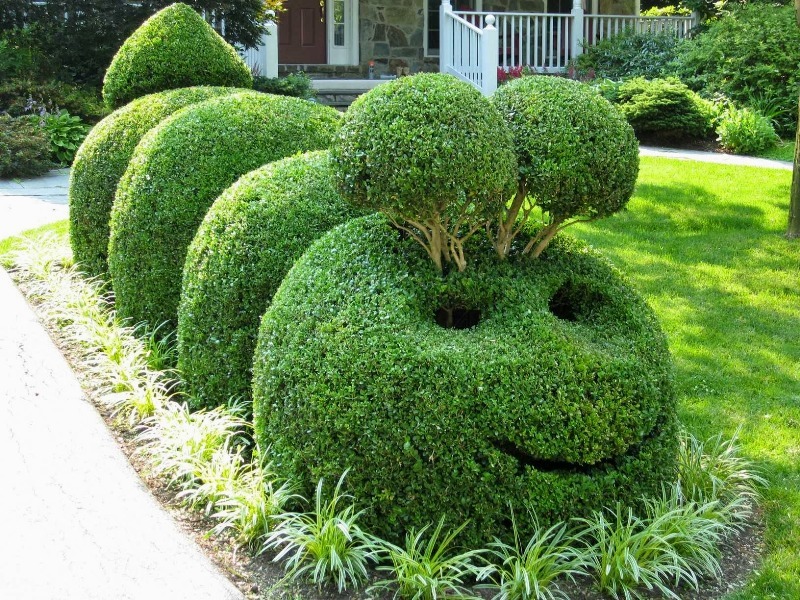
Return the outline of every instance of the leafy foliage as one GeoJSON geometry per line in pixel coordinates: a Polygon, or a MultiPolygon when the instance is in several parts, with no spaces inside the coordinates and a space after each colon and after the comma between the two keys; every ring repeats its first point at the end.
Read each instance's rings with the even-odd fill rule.
{"type": "Polygon", "coordinates": [[[526,221],[536,207],[545,213],[539,235],[523,251],[538,257],[556,233],[576,220],[593,220],[613,213],[624,207],[632,194],[638,172],[638,147],[633,131],[615,108],[586,85],[566,79],[541,76],[522,77],[502,87],[493,96],[494,105],[509,124],[519,165],[517,194],[508,209],[501,212],[495,236],[495,247],[500,256],[508,255],[514,238],[521,230],[519,220],[526,221]]]}
{"type": "Polygon", "coordinates": [[[356,509],[351,496],[342,491],[346,470],[339,479],[329,500],[323,500],[323,479],[318,482],[314,498],[314,510],[306,513],[294,512],[281,514],[274,529],[266,537],[262,550],[278,549],[274,561],[285,560],[287,576],[292,579],[306,579],[320,586],[328,582],[335,582],[337,589],[341,594],[349,585],[357,589],[367,578],[367,568],[370,562],[377,562],[380,545],[376,539],[357,524],[363,512],[356,509]]]}
{"type": "Polygon", "coordinates": [[[55,162],[63,166],[68,166],[72,163],[77,150],[85,138],[90,128],[81,121],[80,117],[70,115],[65,109],[56,113],[48,113],[40,117],[33,117],[33,121],[43,128],[48,137],[52,157],[55,162]]]}
{"type": "Polygon", "coordinates": [[[486,99],[474,87],[451,76],[439,74],[420,74],[384,84],[359,97],[346,112],[342,129],[332,149],[337,183],[344,197],[363,209],[382,211],[424,247],[439,270],[447,263],[454,262],[460,271],[467,267],[462,245],[503,206],[513,187],[515,164],[508,128],[486,99]]]}
{"type": "Polygon", "coordinates": [[[11,79],[0,82],[0,107],[9,114],[13,116],[18,116],[47,113],[57,113],[63,109],[89,123],[94,124],[107,115],[107,111],[103,105],[96,91],[56,81],[37,82],[26,79],[11,79]]]}
{"type": "Polygon", "coordinates": [[[247,66],[232,47],[225,42],[198,13],[185,4],[176,3],[158,12],[149,19],[128,38],[114,57],[104,78],[103,97],[108,106],[118,107],[140,96],[169,89],[200,85],[213,85],[252,88],[252,76],[247,66]]]}
{"type": "Polygon", "coordinates": [[[128,168],[118,186],[112,212],[108,262],[120,316],[135,322],[145,321],[152,326],[168,321],[167,331],[175,328],[181,288],[181,275],[188,248],[204,216],[217,196],[244,174],[265,164],[292,154],[327,147],[338,129],[340,116],[334,109],[299,99],[252,92],[242,92],[191,105],[175,113],[149,132],[137,146],[128,168]]]}
{"type": "Polygon", "coordinates": [[[408,600],[432,600],[449,597],[465,600],[476,599],[466,588],[467,581],[479,573],[474,561],[484,553],[478,549],[455,554],[452,547],[455,539],[467,524],[465,523],[449,531],[440,539],[446,521],[442,517],[426,541],[425,537],[430,525],[426,525],[417,531],[412,529],[406,536],[405,546],[401,548],[393,544],[383,543],[391,565],[380,565],[377,570],[390,573],[390,578],[375,583],[370,590],[395,590],[395,596],[408,600]]]}
{"type": "Polygon", "coordinates": [[[719,119],[717,127],[718,141],[723,148],[736,154],[757,154],[772,147],[780,140],[769,120],[752,109],[746,108],[737,108],[731,105],[724,110],[719,119]]]}
{"type": "Polygon", "coordinates": [[[303,72],[291,73],[284,77],[274,78],[270,78],[262,76],[254,76],[253,89],[260,92],[310,99],[316,97],[316,91],[313,87],[311,78],[303,72]]]}
{"type": "Polygon", "coordinates": [[[636,132],[637,136],[650,136],[658,139],[673,140],[699,139],[704,137],[711,131],[713,108],[709,102],[704,100],[680,81],[674,78],[648,80],[643,78],[633,78],[622,83],[618,88],[616,103],[620,110],[636,132]]]}
{"type": "Polygon", "coordinates": [[[5,115],[0,115],[0,178],[23,177],[33,177],[45,173],[54,166],[50,158],[50,150],[48,137],[42,129],[26,118],[16,118],[5,115]]]}
{"type": "Polygon", "coordinates": [[[721,92],[739,104],[747,106],[754,95],[765,94],[777,99],[782,110],[778,125],[779,133],[793,135],[796,124],[798,86],[800,82],[800,31],[795,21],[793,6],[778,6],[770,3],[754,2],[740,6],[709,24],[709,29],[681,48],[677,73],[691,87],[708,95],[721,92]]]}
{"type": "Polygon", "coordinates": [[[219,96],[231,94],[241,90],[230,88],[197,87],[171,90],[139,98],[108,116],[92,130],[78,151],[71,172],[69,188],[70,220],[70,241],[75,259],[89,276],[104,275],[107,271],[107,259],[110,215],[118,183],[125,171],[138,143],[147,132],[176,111],[191,104],[219,96]]]}
{"type": "Polygon", "coordinates": [[[592,46],[587,46],[577,60],[578,72],[587,72],[591,70],[599,77],[618,79],[634,77],[657,78],[668,72],[677,55],[677,48],[680,42],[676,36],[668,32],[653,33],[647,32],[638,32],[628,29],[616,35],[609,37],[592,46]]]}
{"type": "Polygon", "coordinates": [[[634,503],[645,493],[656,493],[674,472],[676,443],[671,368],[665,340],[652,313],[615,270],[581,244],[557,237],[538,262],[519,257],[497,262],[488,240],[475,238],[469,248],[476,261],[466,273],[439,274],[416,243],[404,238],[380,215],[351,220],[316,241],[287,275],[262,320],[254,362],[255,435],[261,445],[271,444],[280,477],[297,481],[302,492],[321,477],[335,477],[350,466],[349,485],[357,500],[372,507],[366,521],[376,533],[397,541],[411,527],[421,527],[445,515],[449,523],[471,519],[463,543],[476,545],[511,534],[505,523],[508,503],[522,507],[527,501],[545,523],[598,508],[617,499],[634,503]],[[458,308],[479,311],[478,325],[463,330],[440,325],[435,316],[458,308]]]}
{"type": "Polygon", "coordinates": [[[215,406],[226,403],[231,397],[249,399],[251,395],[252,363],[260,319],[285,275],[311,242],[333,227],[363,213],[344,202],[333,185],[329,156],[326,151],[297,156],[267,165],[243,177],[214,202],[190,245],[183,272],[183,282],[178,317],[179,367],[190,389],[192,406],[215,406]]]}

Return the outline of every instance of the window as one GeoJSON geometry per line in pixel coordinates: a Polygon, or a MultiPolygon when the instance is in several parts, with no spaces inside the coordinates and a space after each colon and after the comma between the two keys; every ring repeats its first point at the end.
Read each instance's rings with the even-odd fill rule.
{"type": "MultiPolygon", "coordinates": [[[[425,56],[438,56],[440,45],[440,20],[439,16],[441,0],[425,0],[425,56]]],[[[454,11],[479,11],[482,7],[482,0],[450,0],[454,11]]]]}
{"type": "Polygon", "coordinates": [[[332,26],[333,30],[333,42],[334,46],[341,47],[345,46],[345,0],[332,0],[333,4],[333,22],[332,26]]]}

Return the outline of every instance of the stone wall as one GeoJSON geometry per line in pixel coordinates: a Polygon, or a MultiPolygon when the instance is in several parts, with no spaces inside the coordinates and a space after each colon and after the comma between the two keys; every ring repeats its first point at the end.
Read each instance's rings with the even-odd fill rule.
{"type": "Polygon", "coordinates": [[[409,67],[412,74],[421,70],[438,71],[438,59],[434,57],[426,59],[424,55],[424,0],[416,0],[401,3],[394,0],[360,0],[360,63],[365,67],[371,60],[375,62],[376,76],[386,73],[394,74],[397,67],[409,67]]]}

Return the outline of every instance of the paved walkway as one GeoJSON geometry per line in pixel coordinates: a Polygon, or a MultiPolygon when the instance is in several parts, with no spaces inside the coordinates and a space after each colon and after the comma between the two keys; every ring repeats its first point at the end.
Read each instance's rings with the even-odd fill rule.
{"type": "MultiPolygon", "coordinates": [[[[7,274],[0,268],[0,523],[0,599],[17,600],[190,600],[234,600],[242,597],[180,530],[142,483],[91,404],[86,400],[71,370],[7,274]]],[[[0,239],[67,217],[67,170],[60,170],[30,181],[0,181],[0,239]]],[[[717,154],[642,147],[642,155],[786,169],[792,169],[791,163],[717,154]]]]}
{"type": "Polygon", "coordinates": [[[645,156],[652,156],[685,160],[745,166],[750,166],[788,170],[792,170],[793,166],[791,162],[769,159],[710,152],[640,146],[640,155],[645,156]]]}
{"type": "MultiPolygon", "coordinates": [[[[73,373],[5,271],[0,268],[0,523],[0,598],[6,600],[239,600],[242,596],[176,525],[140,480],[92,405],[87,401],[73,373]]],[[[57,171],[42,179],[20,183],[0,181],[0,238],[55,220],[66,218],[66,173],[57,171]]]]}

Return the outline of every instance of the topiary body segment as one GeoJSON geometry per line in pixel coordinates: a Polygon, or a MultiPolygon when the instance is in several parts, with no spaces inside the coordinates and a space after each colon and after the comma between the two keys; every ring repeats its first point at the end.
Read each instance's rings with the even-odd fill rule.
{"type": "Polygon", "coordinates": [[[128,165],[136,146],[145,134],[174,112],[189,105],[215,97],[245,91],[237,88],[217,87],[193,87],[166,91],[142,97],[119,109],[104,119],[93,128],[77,152],[70,174],[69,193],[70,223],[70,240],[75,260],[84,272],[91,276],[103,276],[107,271],[107,256],[110,216],[117,186],[128,165]]]}
{"type": "Polygon", "coordinates": [[[119,107],[140,96],[170,89],[201,85],[252,88],[253,80],[249,67],[230,45],[193,9],[185,4],[177,3],[165,8],[150,17],[124,42],[113,59],[105,75],[102,93],[106,104],[112,107],[119,107]]]}
{"type": "Polygon", "coordinates": [[[471,519],[461,542],[470,546],[508,535],[509,502],[524,520],[528,504],[544,523],[584,514],[619,501],[635,505],[642,494],[654,494],[674,478],[676,449],[675,400],[668,347],[653,312],[608,263],[581,243],[559,236],[536,261],[514,254],[500,261],[488,241],[475,239],[469,249],[476,262],[464,274],[453,271],[442,277],[416,243],[404,237],[380,215],[357,219],[334,229],[312,245],[287,276],[262,320],[254,363],[254,410],[256,439],[264,447],[271,444],[281,475],[294,478],[307,493],[321,476],[331,480],[349,468],[348,488],[369,511],[368,526],[396,542],[406,530],[437,521],[443,513],[453,525],[471,519]],[[470,317],[458,329],[456,320],[439,317],[456,313],[470,317]]]}
{"type": "Polygon", "coordinates": [[[333,185],[328,151],[318,151],[277,161],[245,175],[219,197],[208,212],[189,249],[183,273],[183,284],[178,316],[178,352],[179,368],[189,389],[190,404],[194,408],[222,406],[232,398],[251,399],[252,362],[260,319],[287,272],[312,242],[332,227],[365,213],[344,202],[333,185]]]}
{"type": "Polygon", "coordinates": [[[112,214],[109,247],[109,267],[119,316],[135,323],[145,322],[154,327],[168,322],[166,331],[173,330],[176,324],[184,261],[189,244],[213,201],[242,175],[265,164],[296,153],[327,148],[339,125],[339,113],[333,109],[296,98],[275,96],[254,92],[244,92],[195,104],[176,113],[148,133],[137,147],[118,188],[112,214]]]}

